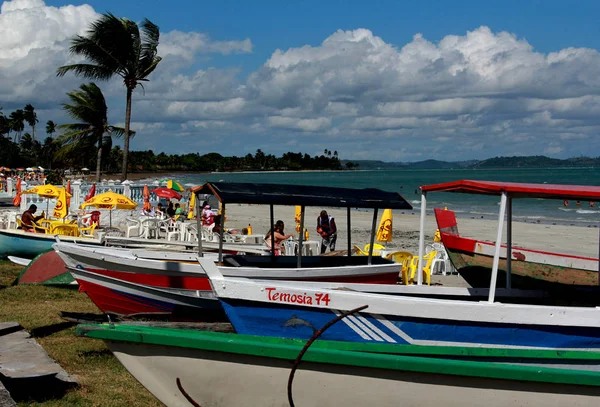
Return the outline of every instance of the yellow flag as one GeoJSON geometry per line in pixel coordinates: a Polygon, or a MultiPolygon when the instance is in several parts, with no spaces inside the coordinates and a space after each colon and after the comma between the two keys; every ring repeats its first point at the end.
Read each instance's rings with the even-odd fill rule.
{"type": "Polygon", "coordinates": [[[193,219],[196,210],[195,206],[196,194],[192,192],[191,197],[189,203],[189,210],[187,218],[189,219],[193,219]]]}
{"type": "Polygon", "coordinates": [[[65,188],[59,188],[59,193],[57,202],[54,209],[53,216],[53,217],[61,219],[66,217],[68,212],[67,203],[66,191],[65,188]]]}
{"type": "Polygon", "coordinates": [[[391,209],[385,209],[382,216],[378,229],[376,239],[380,242],[392,242],[392,231],[393,215],[391,209]]]}

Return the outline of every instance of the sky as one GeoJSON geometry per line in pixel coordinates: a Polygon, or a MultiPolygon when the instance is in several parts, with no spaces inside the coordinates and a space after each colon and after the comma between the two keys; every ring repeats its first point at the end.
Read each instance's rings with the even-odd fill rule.
{"type": "MultiPolygon", "coordinates": [[[[202,2],[190,0],[101,1],[15,0],[0,3],[0,105],[6,115],[30,102],[35,107],[40,121],[37,133],[43,133],[46,121],[70,123],[60,104],[67,102],[66,94],[89,80],[69,74],[57,79],[56,67],[84,61],[67,51],[74,35],[84,35],[90,24],[107,11],[140,23],[146,17],[161,28],[159,55],[164,58],[145,84],[134,91],[132,111],[132,149],[181,154],[192,152],[242,156],[259,150],[278,156],[289,151],[319,155],[326,149],[338,152],[340,159],[413,162],[428,159],[452,161],[483,159],[498,156],[543,155],[558,158],[600,155],[600,1],[445,1],[423,0],[418,2],[384,1],[236,1],[202,2]]],[[[98,83],[107,99],[110,124],[124,126],[125,87],[117,78],[98,83]]]]}

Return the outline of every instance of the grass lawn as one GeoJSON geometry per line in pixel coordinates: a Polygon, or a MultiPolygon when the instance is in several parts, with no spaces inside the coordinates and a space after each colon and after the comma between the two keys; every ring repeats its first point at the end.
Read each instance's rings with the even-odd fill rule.
{"type": "Polygon", "coordinates": [[[24,328],[33,334],[40,345],[71,375],[79,381],[80,387],[69,390],[63,398],[37,402],[18,401],[19,406],[125,406],[129,407],[140,406],[148,407],[163,405],[130,375],[100,340],[75,337],[75,327],[67,325],[59,316],[59,311],[100,313],[85,294],[79,292],[74,288],[58,288],[30,285],[10,286],[22,268],[6,261],[0,261],[0,322],[14,321],[20,323],[24,328]]]}

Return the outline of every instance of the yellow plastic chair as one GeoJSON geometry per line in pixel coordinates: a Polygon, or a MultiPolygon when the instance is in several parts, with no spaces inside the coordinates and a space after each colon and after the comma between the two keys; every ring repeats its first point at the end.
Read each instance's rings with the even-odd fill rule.
{"type": "Polygon", "coordinates": [[[92,223],[91,226],[84,228],[79,228],[79,235],[82,237],[93,237],[93,233],[97,226],[97,224],[96,223],[92,223]]]}
{"type": "Polygon", "coordinates": [[[394,262],[402,264],[406,258],[410,258],[414,256],[411,252],[403,251],[396,251],[386,255],[385,258],[388,259],[393,260],[394,262]]]}
{"type": "Polygon", "coordinates": [[[56,224],[58,225],[54,225],[51,233],[56,235],[71,236],[75,237],[79,235],[79,231],[77,227],[69,224],[56,224]]]}
{"type": "MultiPolygon", "coordinates": [[[[381,254],[380,250],[385,250],[385,246],[375,243],[373,246],[373,255],[376,256],[380,256],[381,254]]],[[[363,251],[367,254],[364,254],[368,256],[369,251],[370,247],[370,244],[365,244],[363,251]]]]}
{"type": "MultiPolygon", "coordinates": [[[[415,282],[415,276],[418,270],[419,256],[413,256],[409,261],[405,271],[404,265],[402,270],[403,280],[407,284],[411,281],[415,282]],[[408,279],[408,270],[410,270],[410,279],[408,279]]],[[[426,278],[427,285],[430,285],[431,275],[431,266],[433,261],[437,255],[437,251],[436,250],[430,252],[423,256],[425,263],[423,267],[423,272],[426,278]]]]}
{"type": "Polygon", "coordinates": [[[32,222],[32,226],[36,233],[49,233],[49,229],[40,225],[33,221],[32,222]]]}
{"type": "Polygon", "coordinates": [[[365,253],[360,247],[355,244],[353,247],[354,250],[357,256],[368,256],[368,252],[365,253]]]}

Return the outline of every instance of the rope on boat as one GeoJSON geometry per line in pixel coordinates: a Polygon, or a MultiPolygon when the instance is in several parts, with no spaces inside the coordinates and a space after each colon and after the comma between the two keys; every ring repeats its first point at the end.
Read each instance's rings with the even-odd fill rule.
{"type": "MultiPolygon", "coordinates": [[[[295,407],[292,394],[292,385],[295,373],[299,365],[302,358],[308,349],[316,339],[324,333],[330,327],[344,318],[355,313],[363,310],[369,307],[368,305],[364,305],[345,312],[330,321],[317,331],[313,335],[307,342],[302,349],[295,360],[290,373],[288,380],[287,392],[288,394],[288,400],[290,407],[295,407]]],[[[177,380],[179,385],[179,379],[177,379],[177,380]]]]}
{"type": "Polygon", "coordinates": [[[176,383],[178,388],[183,395],[192,406],[197,407],[201,407],[200,404],[195,401],[185,390],[181,384],[180,378],[178,376],[176,379],[176,383]]]}

